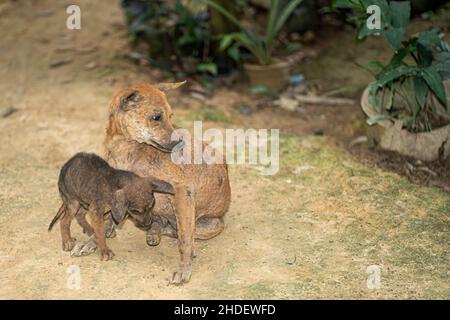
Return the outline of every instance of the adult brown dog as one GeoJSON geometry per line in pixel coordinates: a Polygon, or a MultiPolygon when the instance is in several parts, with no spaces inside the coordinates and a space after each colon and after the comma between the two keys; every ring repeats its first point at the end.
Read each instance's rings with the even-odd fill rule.
{"type": "Polygon", "coordinates": [[[110,111],[105,143],[107,160],[112,166],[120,169],[129,170],[143,177],[153,176],[171,183],[175,186],[175,201],[173,196],[159,194],[155,194],[156,204],[153,213],[160,217],[160,223],[154,223],[148,232],[147,241],[150,245],[158,245],[161,235],[178,237],[178,245],[181,256],[181,262],[180,269],[172,275],[171,283],[178,284],[189,281],[191,273],[191,267],[194,239],[209,239],[218,235],[224,228],[223,217],[229,207],[230,201],[230,189],[227,164],[175,164],[171,158],[171,152],[179,142],[170,139],[175,128],[171,121],[173,113],[165,94],[185,83],[139,84],[131,86],[117,93],[110,104],[110,111]]]}

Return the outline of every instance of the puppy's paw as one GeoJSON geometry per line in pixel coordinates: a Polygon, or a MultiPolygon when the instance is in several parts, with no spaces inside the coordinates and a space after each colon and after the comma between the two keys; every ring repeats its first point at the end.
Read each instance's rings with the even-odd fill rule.
{"type": "Polygon", "coordinates": [[[105,237],[108,238],[112,238],[116,237],[116,232],[114,226],[111,226],[111,228],[107,228],[107,226],[105,226],[105,237]]]}
{"type": "Polygon", "coordinates": [[[146,241],[149,246],[155,246],[159,245],[161,240],[161,236],[158,233],[148,232],[146,237],[146,241]]]}
{"type": "Polygon", "coordinates": [[[105,237],[108,238],[112,238],[116,237],[116,233],[114,225],[111,219],[110,219],[105,222],[105,237]]]}
{"type": "Polygon", "coordinates": [[[62,242],[62,250],[65,251],[70,251],[74,248],[76,241],[76,239],[72,238],[68,240],[62,242]]]}
{"type": "Polygon", "coordinates": [[[100,259],[103,261],[107,261],[112,259],[115,255],[109,248],[105,248],[101,250],[100,251],[100,259]]]}
{"type": "Polygon", "coordinates": [[[73,256],[77,257],[90,255],[92,253],[96,251],[96,243],[94,239],[91,239],[87,241],[86,242],[82,241],[77,242],[71,251],[71,256],[73,256]]]}

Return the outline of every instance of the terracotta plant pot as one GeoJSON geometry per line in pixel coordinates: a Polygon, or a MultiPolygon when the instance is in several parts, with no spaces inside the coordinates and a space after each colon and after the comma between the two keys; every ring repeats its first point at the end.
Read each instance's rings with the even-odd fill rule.
{"type": "MultiPolygon", "coordinates": [[[[369,127],[367,132],[370,143],[379,145],[383,149],[397,152],[406,156],[410,156],[423,161],[432,161],[440,158],[445,160],[450,154],[450,125],[443,126],[430,132],[412,133],[406,130],[402,129],[402,121],[382,120],[375,125],[369,127]]],[[[375,117],[379,114],[370,103],[369,98],[370,88],[366,87],[361,99],[361,107],[369,119],[375,117]]]]}
{"type": "Polygon", "coordinates": [[[260,85],[268,87],[274,91],[279,91],[287,87],[289,83],[289,79],[290,63],[282,61],[268,65],[244,64],[244,70],[248,77],[250,82],[250,86],[260,86],[260,85]]]}

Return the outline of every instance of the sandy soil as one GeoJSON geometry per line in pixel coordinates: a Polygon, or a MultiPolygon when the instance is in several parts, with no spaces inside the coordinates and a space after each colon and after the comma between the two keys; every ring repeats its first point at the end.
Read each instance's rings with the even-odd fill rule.
{"type": "MultiPolygon", "coordinates": [[[[219,237],[203,242],[197,242],[191,282],[181,287],[169,286],[167,279],[179,262],[175,239],[164,238],[159,247],[151,248],[145,244],[145,234],[127,223],[108,244],[117,255],[112,261],[101,262],[97,255],[74,259],[62,251],[58,229],[47,234],[47,226],[60,204],[56,183],[60,166],[77,151],[103,152],[103,141],[109,100],[116,89],[134,81],[157,81],[161,76],[158,71],[137,67],[122,57],[127,47],[122,14],[115,2],[79,0],[82,11],[82,30],[70,31],[65,28],[65,1],[43,1],[0,2],[0,27],[2,39],[0,49],[0,74],[1,112],[12,106],[18,110],[0,120],[0,299],[80,299],[251,298],[360,298],[450,298],[449,269],[450,201],[447,194],[439,190],[411,184],[404,178],[360,162],[332,138],[293,134],[298,123],[307,123],[309,119],[282,113],[273,126],[282,128],[280,174],[264,177],[253,167],[231,166],[232,205],[226,217],[226,229],[219,237]],[[378,265],[381,271],[381,289],[369,289],[367,267],[378,265]],[[77,265],[81,272],[81,289],[67,288],[68,267],[77,265]],[[70,63],[54,68],[48,65],[66,59],[72,59],[70,63]],[[85,67],[93,62],[97,65],[92,69],[85,67]]],[[[268,124],[260,115],[264,110],[254,110],[251,117],[240,116],[232,106],[242,95],[220,89],[216,95],[204,103],[226,118],[206,116],[207,125],[220,127],[261,126],[268,124]]],[[[180,92],[171,98],[177,121],[188,129],[199,115],[200,103],[180,92]]],[[[83,238],[81,230],[74,225],[75,237],[83,238]]]]}

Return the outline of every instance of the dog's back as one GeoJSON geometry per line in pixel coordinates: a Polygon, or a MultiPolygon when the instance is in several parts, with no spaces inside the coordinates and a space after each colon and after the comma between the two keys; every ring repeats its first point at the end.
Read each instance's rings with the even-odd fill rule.
{"type": "Polygon", "coordinates": [[[92,153],[77,153],[63,165],[59,175],[58,186],[61,198],[63,203],[58,212],[52,221],[49,226],[49,231],[64,213],[68,203],[71,201],[77,201],[81,206],[86,207],[93,202],[109,202],[112,190],[117,183],[114,172],[107,162],[97,155],[92,153]]]}

